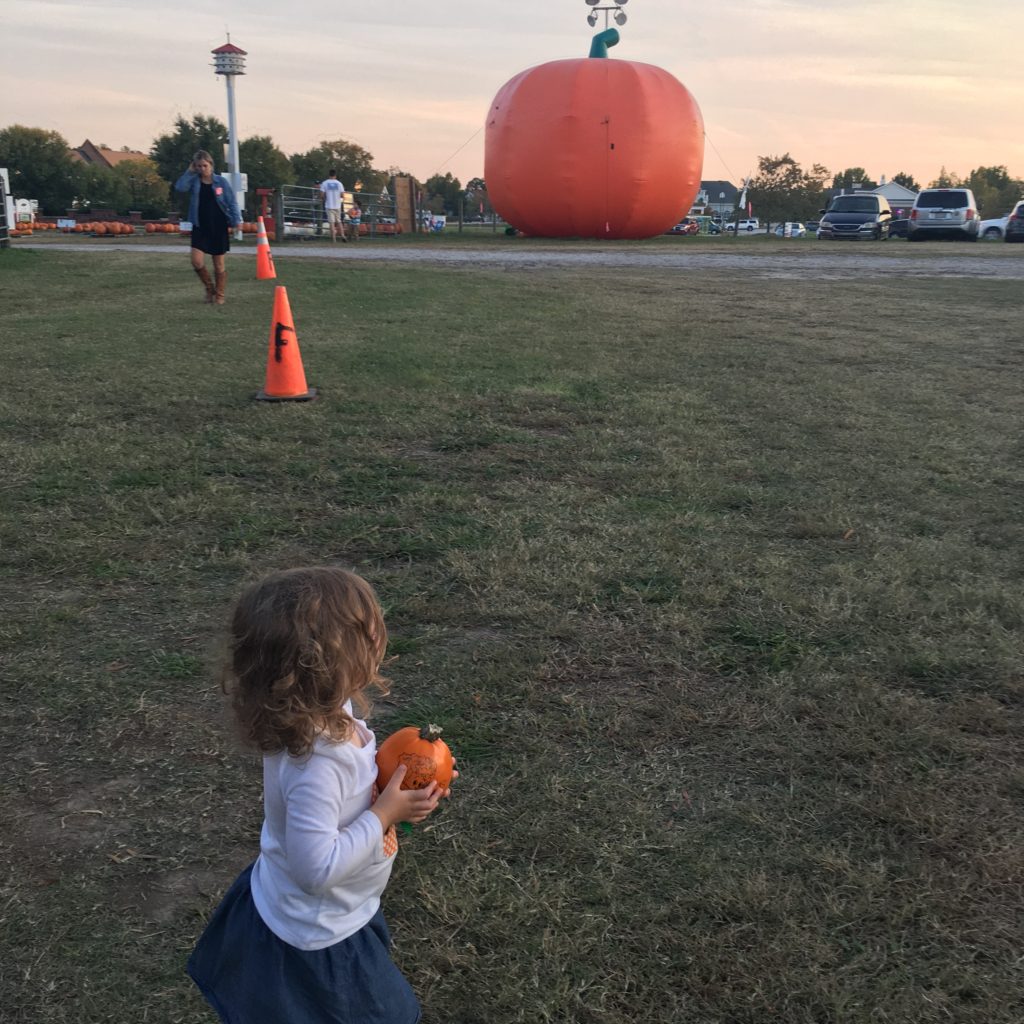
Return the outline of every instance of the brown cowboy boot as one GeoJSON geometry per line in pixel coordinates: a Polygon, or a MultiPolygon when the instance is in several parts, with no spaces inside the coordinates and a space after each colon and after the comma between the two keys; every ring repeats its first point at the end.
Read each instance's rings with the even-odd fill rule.
{"type": "Polygon", "coordinates": [[[205,302],[210,303],[214,303],[215,293],[215,287],[214,283],[205,267],[195,267],[193,268],[203,284],[206,290],[205,302]]]}
{"type": "Polygon", "coordinates": [[[225,292],[227,275],[225,270],[215,270],[215,295],[214,300],[216,304],[221,305],[225,304],[225,292]]]}

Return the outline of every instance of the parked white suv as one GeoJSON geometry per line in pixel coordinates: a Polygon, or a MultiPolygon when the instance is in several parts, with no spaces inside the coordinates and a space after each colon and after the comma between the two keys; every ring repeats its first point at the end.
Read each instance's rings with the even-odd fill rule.
{"type": "Polygon", "coordinates": [[[738,224],[730,222],[725,225],[725,231],[741,231],[752,232],[759,229],[759,218],[751,218],[738,220],[738,224]]]}
{"type": "Polygon", "coordinates": [[[930,188],[922,190],[916,198],[910,213],[908,228],[908,241],[920,241],[929,237],[938,238],[951,236],[976,242],[979,234],[978,206],[972,191],[962,187],[946,188],[930,188]]]}

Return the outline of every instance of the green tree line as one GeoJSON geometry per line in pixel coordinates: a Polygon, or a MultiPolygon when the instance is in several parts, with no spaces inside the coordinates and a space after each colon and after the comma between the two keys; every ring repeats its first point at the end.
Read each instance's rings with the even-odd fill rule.
{"type": "MultiPolygon", "coordinates": [[[[146,159],[119,162],[112,168],[86,164],[75,158],[66,140],[57,132],[15,124],[0,130],[0,165],[9,169],[13,195],[38,200],[41,212],[51,215],[110,208],[121,214],[138,209],[147,219],[182,211],[181,198],[172,192],[172,184],[189,164],[196,149],[206,149],[219,165],[228,137],[227,126],[214,117],[199,114],[189,118],[177,116],[171,129],[153,140],[146,159]]],[[[343,139],[322,142],[306,152],[286,155],[269,136],[258,135],[239,141],[239,163],[248,177],[249,197],[255,199],[255,188],[276,188],[286,184],[318,185],[333,168],[346,187],[379,194],[393,175],[407,173],[396,167],[378,169],[373,166],[373,155],[358,145],[343,139]]],[[[422,185],[421,204],[436,213],[457,214],[463,192],[459,180],[450,174],[433,176],[422,185]]]]}
{"type": "MultiPolygon", "coordinates": [[[[820,164],[814,164],[810,170],[806,170],[787,153],[780,156],[763,156],[758,158],[758,173],[750,180],[747,197],[760,220],[769,224],[788,221],[803,221],[816,219],[825,207],[831,189],[873,189],[879,186],[862,167],[851,167],[834,174],[820,164]]],[[[927,187],[947,187],[962,186],[972,189],[978,204],[980,218],[1000,217],[1010,210],[1015,202],[1024,197],[1024,180],[1011,178],[1005,166],[982,167],[973,170],[963,178],[942,168],[938,176],[927,187]]],[[[923,186],[907,173],[899,171],[890,180],[918,192],[923,186]]]]}

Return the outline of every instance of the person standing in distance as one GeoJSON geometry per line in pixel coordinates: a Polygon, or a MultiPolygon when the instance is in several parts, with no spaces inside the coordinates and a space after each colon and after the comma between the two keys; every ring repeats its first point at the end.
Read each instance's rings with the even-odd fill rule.
{"type": "Polygon", "coordinates": [[[341,218],[342,214],[342,198],[344,191],[344,185],[338,180],[336,170],[332,168],[327,179],[320,184],[320,190],[323,197],[324,207],[331,233],[332,242],[336,242],[339,233],[343,241],[347,241],[342,226],[341,218]]]}
{"type": "Polygon", "coordinates": [[[225,255],[230,249],[230,230],[242,220],[232,188],[227,178],[214,172],[213,158],[206,150],[197,150],[188,168],[175,183],[176,191],[190,193],[188,218],[192,225],[191,242],[191,264],[205,287],[207,303],[224,304],[226,283],[225,255]],[[206,254],[212,256],[215,280],[211,280],[205,265],[206,254]]]}
{"type": "Polygon", "coordinates": [[[357,200],[354,200],[347,213],[348,221],[348,228],[349,240],[354,242],[358,241],[360,229],[362,212],[357,200]]]}

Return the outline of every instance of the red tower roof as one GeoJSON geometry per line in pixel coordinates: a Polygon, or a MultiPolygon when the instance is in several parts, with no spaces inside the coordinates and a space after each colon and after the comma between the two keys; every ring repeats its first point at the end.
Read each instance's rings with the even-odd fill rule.
{"type": "Polygon", "coordinates": [[[211,51],[212,54],[227,53],[234,53],[243,55],[247,55],[248,52],[230,43],[227,43],[211,51]]]}

